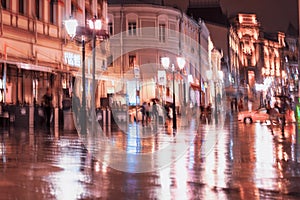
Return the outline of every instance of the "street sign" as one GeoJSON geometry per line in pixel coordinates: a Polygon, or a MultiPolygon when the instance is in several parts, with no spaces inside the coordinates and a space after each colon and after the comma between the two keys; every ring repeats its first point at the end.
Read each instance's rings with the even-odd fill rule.
{"type": "Polygon", "coordinates": [[[161,85],[165,86],[166,84],[166,71],[162,70],[158,70],[158,76],[157,74],[158,78],[158,84],[161,85]]]}
{"type": "Polygon", "coordinates": [[[134,74],[135,78],[140,78],[140,70],[138,66],[134,66],[134,74]]]}

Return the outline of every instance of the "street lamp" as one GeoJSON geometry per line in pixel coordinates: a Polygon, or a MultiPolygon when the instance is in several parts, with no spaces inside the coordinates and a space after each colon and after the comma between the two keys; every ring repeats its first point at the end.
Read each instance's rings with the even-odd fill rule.
{"type": "Polygon", "coordinates": [[[96,19],[96,17],[92,18],[94,19],[88,20],[89,27],[92,31],[92,92],[93,90],[92,95],[93,95],[91,99],[92,99],[91,105],[92,111],[92,128],[94,128],[95,114],[94,116],[95,108],[95,84],[95,76],[96,70],[95,72],[96,64],[95,62],[96,58],[96,30],[100,31],[102,27],[102,23],[100,19],[96,19]]]}
{"type": "MultiPolygon", "coordinates": [[[[78,26],[78,23],[76,19],[70,19],[65,21],[65,26],[68,34],[71,38],[81,42],[82,48],[82,97],[81,118],[81,126],[82,124],[81,131],[82,133],[86,133],[86,100],[85,77],[85,48],[86,40],[89,38],[93,39],[92,40],[92,61],[93,59],[92,68],[92,85],[93,93],[94,95],[95,87],[95,64],[96,56],[95,52],[96,46],[96,42],[97,36],[101,38],[102,39],[108,38],[108,35],[105,30],[102,30],[102,23],[100,19],[96,19],[96,17],[92,18],[94,19],[88,20],[88,22],[89,28],[80,26],[78,26]]],[[[95,110],[95,98],[93,94],[92,101],[92,111],[94,112],[95,110]]],[[[92,123],[94,120],[94,113],[92,115],[92,123]]]]}
{"type": "MultiPolygon", "coordinates": [[[[171,67],[173,78],[173,102],[172,106],[173,122],[173,129],[176,130],[177,128],[176,110],[175,93],[175,73],[176,71],[174,63],[173,65],[172,63],[171,67]]],[[[163,66],[166,70],[169,69],[170,65],[170,58],[168,57],[162,57],[161,60],[161,62],[163,66]]],[[[182,57],[177,57],[177,63],[180,70],[182,70],[184,67],[185,63],[185,59],[182,57]]]]}

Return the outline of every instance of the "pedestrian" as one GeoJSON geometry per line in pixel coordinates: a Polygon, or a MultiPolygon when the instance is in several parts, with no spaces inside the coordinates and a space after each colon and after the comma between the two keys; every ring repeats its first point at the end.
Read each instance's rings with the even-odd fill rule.
{"type": "Polygon", "coordinates": [[[44,109],[44,111],[46,115],[45,118],[46,116],[46,126],[49,127],[50,127],[52,112],[53,105],[52,104],[53,96],[50,88],[48,88],[47,87],[46,92],[43,97],[43,100],[42,105],[44,109]]]}
{"type": "Polygon", "coordinates": [[[238,110],[241,111],[243,110],[243,101],[241,97],[238,104],[238,110]]]}
{"type": "Polygon", "coordinates": [[[146,110],[146,119],[147,123],[151,122],[152,107],[150,103],[148,101],[148,104],[146,110]]]}
{"type": "Polygon", "coordinates": [[[142,118],[142,124],[144,127],[144,123],[146,118],[146,111],[147,103],[145,102],[144,101],[141,108],[142,118]]]}
{"type": "Polygon", "coordinates": [[[205,108],[204,104],[201,104],[200,107],[200,119],[201,121],[205,120],[205,108]]]}
{"type": "Polygon", "coordinates": [[[268,105],[267,109],[267,113],[269,114],[270,127],[272,135],[273,133],[273,126],[274,122],[276,125],[279,121],[278,120],[279,114],[276,109],[271,107],[271,106],[268,105]]]}
{"type": "Polygon", "coordinates": [[[209,124],[211,122],[212,116],[212,105],[210,102],[206,108],[206,119],[207,117],[209,124]]]}
{"type": "Polygon", "coordinates": [[[275,102],[274,107],[279,113],[282,113],[282,110],[278,103],[279,102],[275,102]]]}
{"type": "Polygon", "coordinates": [[[78,96],[77,96],[75,92],[74,92],[72,96],[72,109],[75,115],[76,120],[77,124],[80,120],[80,114],[79,116],[81,105],[80,100],[78,96]]]}
{"type": "Polygon", "coordinates": [[[158,110],[156,101],[154,99],[152,109],[153,117],[155,121],[155,123],[158,119],[158,110]]]}
{"type": "Polygon", "coordinates": [[[236,113],[238,110],[238,106],[237,108],[238,101],[237,103],[237,98],[235,96],[234,101],[234,106],[236,113]]]}

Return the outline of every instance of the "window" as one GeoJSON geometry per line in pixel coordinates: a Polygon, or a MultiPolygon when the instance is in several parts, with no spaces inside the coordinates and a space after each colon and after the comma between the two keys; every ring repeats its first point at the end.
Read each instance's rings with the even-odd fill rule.
{"type": "Polygon", "coordinates": [[[71,10],[72,16],[76,16],[74,15],[77,10],[77,9],[74,3],[72,1],[71,6],[71,10]]]}
{"type": "Polygon", "coordinates": [[[35,0],[35,14],[37,19],[41,19],[41,14],[40,11],[41,13],[40,4],[40,0],[35,0]]]}
{"type": "Polygon", "coordinates": [[[54,21],[54,4],[52,0],[50,3],[50,23],[52,23],[53,25],[54,21]]]}
{"type": "Polygon", "coordinates": [[[136,56],[134,55],[129,55],[129,67],[132,68],[134,67],[136,60],[136,56]]]}
{"type": "Polygon", "coordinates": [[[159,24],[159,41],[161,42],[165,42],[166,38],[166,34],[165,36],[166,30],[165,32],[166,28],[165,24],[159,24]]]}
{"type": "Polygon", "coordinates": [[[1,4],[3,9],[9,9],[10,1],[11,0],[1,0],[1,4]]]}
{"type": "Polygon", "coordinates": [[[23,0],[19,0],[19,13],[22,14],[26,14],[24,13],[25,11],[24,6],[25,4],[23,0]]]}
{"type": "Polygon", "coordinates": [[[136,35],[136,22],[129,22],[128,25],[128,35],[136,35]]]}
{"type": "Polygon", "coordinates": [[[113,35],[113,26],[112,22],[109,22],[108,25],[108,30],[110,35],[113,35]]]}
{"type": "Polygon", "coordinates": [[[50,3],[49,14],[50,14],[49,18],[49,22],[53,24],[57,24],[57,17],[58,13],[57,11],[58,7],[54,0],[51,0],[50,3]]]}

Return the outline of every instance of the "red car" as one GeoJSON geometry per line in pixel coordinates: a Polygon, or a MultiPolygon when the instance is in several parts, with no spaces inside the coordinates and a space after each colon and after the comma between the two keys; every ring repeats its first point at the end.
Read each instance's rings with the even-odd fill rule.
{"type": "MultiPolygon", "coordinates": [[[[239,112],[238,116],[238,120],[248,124],[255,122],[265,122],[269,120],[270,118],[266,108],[259,108],[261,109],[250,111],[245,111],[239,112]]],[[[285,114],[285,117],[286,123],[292,123],[296,121],[295,118],[294,113],[295,112],[290,109],[288,109],[285,114]]],[[[282,114],[278,113],[280,112],[275,111],[276,113],[271,114],[277,116],[279,121],[282,117],[282,114]]]]}
{"type": "Polygon", "coordinates": [[[269,120],[269,115],[266,108],[261,108],[257,110],[247,111],[243,111],[238,113],[238,120],[248,124],[259,121],[260,122],[264,122],[268,120],[269,120]]]}

